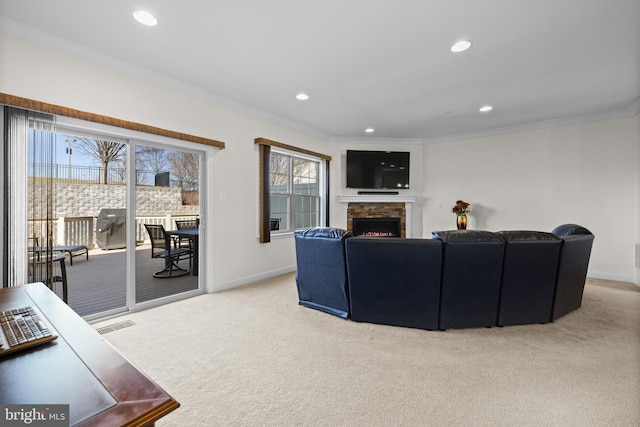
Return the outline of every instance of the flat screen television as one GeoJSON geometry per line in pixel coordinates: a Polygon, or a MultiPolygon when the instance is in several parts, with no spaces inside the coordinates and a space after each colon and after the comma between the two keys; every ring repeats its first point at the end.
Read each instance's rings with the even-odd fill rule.
{"type": "Polygon", "coordinates": [[[371,189],[392,189],[396,190],[409,188],[409,176],[410,156],[410,152],[376,151],[352,150],[347,150],[346,165],[347,179],[346,188],[371,189]]]}

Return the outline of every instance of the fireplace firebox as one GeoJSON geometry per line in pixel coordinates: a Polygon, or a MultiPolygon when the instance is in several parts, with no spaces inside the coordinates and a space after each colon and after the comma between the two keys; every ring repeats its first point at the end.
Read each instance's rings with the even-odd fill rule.
{"type": "Polygon", "coordinates": [[[384,218],[353,218],[352,223],[352,232],[354,236],[394,237],[401,237],[401,218],[386,217],[384,218]]]}

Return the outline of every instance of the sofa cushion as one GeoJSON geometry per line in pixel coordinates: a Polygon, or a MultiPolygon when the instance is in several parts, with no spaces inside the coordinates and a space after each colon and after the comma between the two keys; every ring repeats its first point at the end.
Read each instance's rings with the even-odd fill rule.
{"type": "Polygon", "coordinates": [[[555,234],[546,232],[535,231],[517,230],[512,230],[508,231],[500,231],[496,233],[507,242],[548,241],[559,242],[558,238],[555,234]]]}
{"type": "Polygon", "coordinates": [[[449,230],[447,231],[437,231],[432,233],[432,238],[440,240],[444,242],[469,242],[473,243],[488,242],[498,242],[502,243],[503,239],[495,233],[489,231],[479,230],[449,230]]]}
{"type": "Polygon", "coordinates": [[[437,240],[420,239],[354,237],[346,241],[347,263],[349,281],[351,316],[352,320],[381,324],[438,330],[438,319],[442,257],[442,244],[437,240]]]}
{"type": "Polygon", "coordinates": [[[476,230],[454,230],[434,232],[432,237],[443,242],[443,268],[441,286],[440,318],[439,329],[496,326],[497,319],[505,241],[496,234],[488,231],[476,230]]]}
{"type": "Polygon", "coordinates": [[[506,241],[503,269],[503,275],[497,324],[501,326],[525,324],[546,323],[550,321],[562,240],[551,233],[532,231],[502,231],[497,233],[506,241]]]}

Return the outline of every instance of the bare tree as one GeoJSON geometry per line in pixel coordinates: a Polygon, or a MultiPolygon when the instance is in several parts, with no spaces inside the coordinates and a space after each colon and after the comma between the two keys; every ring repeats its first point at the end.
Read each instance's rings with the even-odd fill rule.
{"type": "Polygon", "coordinates": [[[113,180],[114,175],[118,180],[119,183],[126,183],[126,168],[127,160],[124,155],[114,161],[110,162],[110,165],[112,170],[112,174],[111,176],[113,180]]]}
{"type": "Polygon", "coordinates": [[[149,171],[151,171],[156,174],[163,172],[168,171],[170,166],[168,158],[168,152],[166,150],[143,146],[137,146],[136,159],[139,169],[143,169],[149,171]]]}
{"type": "Polygon", "coordinates": [[[317,163],[302,159],[290,158],[289,156],[273,153],[270,160],[270,186],[276,190],[286,190],[289,183],[289,174],[293,173],[292,181],[294,185],[299,184],[307,184],[317,182],[317,163]],[[291,172],[289,162],[292,161],[293,165],[291,172]]]}
{"type": "Polygon", "coordinates": [[[303,184],[316,183],[318,179],[318,163],[316,162],[300,159],[293,159],[293,180],[294,184],[303,184]]]}
{"type": "Polygon", "coordinates": [[[110,163],[115,162],[122,161],[125,151],[126,144],[109,141],[87,138],[79,138],[78,141],[82,143],[77,146],[81,152],[95,159],[100,164],[102,175],[100,182],[104,184],[108,183],[108,169],[110,163]]]}
{"type": "Polygon", "coordinates": [[[190,153],[171,151],[167,156],[168,161],[171,166],[171,172],[177,181],[177,185],[182,188],[183,191],[198,191],[199,187],[199,159],[198,155],[190,153]]]}
{"type": "Polygon", "coordinates": [[[282,189],[286,187],[288,183],[289,165],[289,157],[272,152],[270,160],[270,184],[271,188],[278,188],[282,189]]]}

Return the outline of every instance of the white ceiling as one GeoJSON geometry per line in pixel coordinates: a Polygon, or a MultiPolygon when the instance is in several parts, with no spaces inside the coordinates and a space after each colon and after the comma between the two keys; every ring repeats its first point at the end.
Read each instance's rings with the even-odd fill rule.
{"type": "Polygon", "coordinates": [[[516,128],[539,126],[543,123],[637,114],[640,97],[640,0],[190,0],[0,0],[0,29],[85,54],[94,51],[197,88],[205,96],[262,114],[325,138],[415,138],[429,141],[516,128]],[[155,28],[141,26],[131,16],[135,8],[148,9],[160,22],[155,28]],[[455,55],[448,48],[462,37],[473,41],[472,49],[455,55]],[[495,106],[491,113],[478,113],[478,108],[486,103],[495,106]],[[294,98],[302,90],[311,97],[303,103],[294,98]],[[367,127],[375,128],[374,134],[364,134],[367,127]]]}

